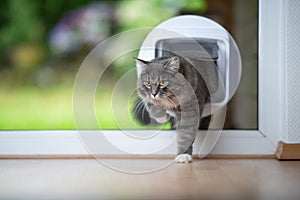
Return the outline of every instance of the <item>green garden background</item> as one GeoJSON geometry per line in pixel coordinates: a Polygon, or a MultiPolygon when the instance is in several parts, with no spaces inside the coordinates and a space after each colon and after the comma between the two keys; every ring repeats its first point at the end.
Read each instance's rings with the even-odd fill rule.
{"type": "MultiPolygon", "coordinates": [[[[0,4],[0,130],[13,130],[76,129],[73,113],[72,102],[73,87],[76,74],[83,60],[94,47],[102,41],[111,36],[132,28],[154,27],[161,22],[176,15],[189,14],[201,15],[207,10],[207,3],[203,0],[134,0],[98,1],[76,0],[59,1],[49,0],[2,0],[0,4]]],[[[110,104],[110,98],[115,81],[128,70],[134,67],[134,60],[129,60],[124,63],[117,63],[106,72],[108,78],[104,80],[101,87],[95,96],[97,102],[101,102],[102,106],[96,107],[96,114],[99,119],[99,127],[106,129],[120,129],[114,119],[110,104]]],[[[124,121],[133,120],[124,117],[124,121]]],[[[124,101],[121,97],[120,104],[124,101]]]]}

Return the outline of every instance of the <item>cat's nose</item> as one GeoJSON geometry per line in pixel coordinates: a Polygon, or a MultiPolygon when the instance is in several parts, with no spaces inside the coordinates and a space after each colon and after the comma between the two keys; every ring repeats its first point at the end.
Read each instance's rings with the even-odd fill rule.
{"type": "Polygon", "coordinates": [[[153,92],[152,91],[151,96],[154,100],[155,98],[156,97],[158,93],[156,91],[155,93],[153,92]]]}
{"type": "Polygon", "coordinates": [[[154,98],[155,98],[157,94],[151,93],[151,97],[154,98]]]}
{"type": "Polygon", "coordinates": [[[157,95],[158,93],[158,90],[154,89],[152,89],[151,94],[151,95],[154,99],[157,95]]]}

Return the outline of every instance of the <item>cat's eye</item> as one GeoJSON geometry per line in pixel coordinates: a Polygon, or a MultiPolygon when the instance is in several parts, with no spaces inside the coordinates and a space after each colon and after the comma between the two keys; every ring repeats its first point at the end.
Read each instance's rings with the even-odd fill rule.
{"type": "Polygon", "coordinates": [[[143,84],[147,87],[151,87],[151,82],[148,81],[143,84]]]}
{"type": "Polygon", "coordinates": [[[163,80],[161,82],[160,80],[159,86],[161,87],[165,87],[167,85],[167,81],[163,80]]]}

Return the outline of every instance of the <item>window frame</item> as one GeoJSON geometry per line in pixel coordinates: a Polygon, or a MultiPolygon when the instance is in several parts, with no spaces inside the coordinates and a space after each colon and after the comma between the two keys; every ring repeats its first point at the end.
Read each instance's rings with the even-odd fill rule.
{"type": "MultiPolygon", "coordinates": [[[[284,42],[283,38],[284,12],[285,5],[284,1],[278,0],[259,0],[259,33],[258,82],[258,130],[224,130],[218,142],[212,151],[210,155],[274,155],[277,144],[284,135],[283,125],[285,106],[284,95],[284,71],[283,58],[284,54],[283,50],[284,42]],[[269,88],[276,88],[279,90],[273,89],[269,88]]],[[[89,153],[81,142],[76,130],[40,130],[35,131],[25,130],[19,131],[0,131],[0,157],[31,156],[88,156],[89,153]]],[[[111,131],[107,130],[102,132],[108,137],[114,134],[121,134],[121,131],[111,131]]],[[[169,151],[165,155],[173,155],[176,153],[169,151]]],[[[107,152],[107,156],[116,154],[113,152],[107,152]]]]}

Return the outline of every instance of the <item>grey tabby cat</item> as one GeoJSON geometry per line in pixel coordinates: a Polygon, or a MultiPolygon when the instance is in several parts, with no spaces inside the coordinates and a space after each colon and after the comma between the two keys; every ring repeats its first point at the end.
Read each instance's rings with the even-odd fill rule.
{"type": "MultiPolygon", "coordinates": [[[[211,88],[209,89],[203,77],[209,75],[206,73],[212,73],[201,68],[201,62],[192,58],[182,58],[178,56],[174,56],[170,57],[164,57],[156,58],[150,61],[145,61],[140,59],[136,59],[137,68],[140,72],[138,76],[137,87],[138,95],[142,100],[151,118],[156,120],[159,123],[165,123],[172,118],[175,120],[175,127],[177,131],[177,155],[174,161],[181,163],[187,163],[192,162],[192,146],[198,130],[202,113],[205,103],[209,101],[211,88]]],[[[214,68],[209,66],[211,70],[214,68]]]]}

